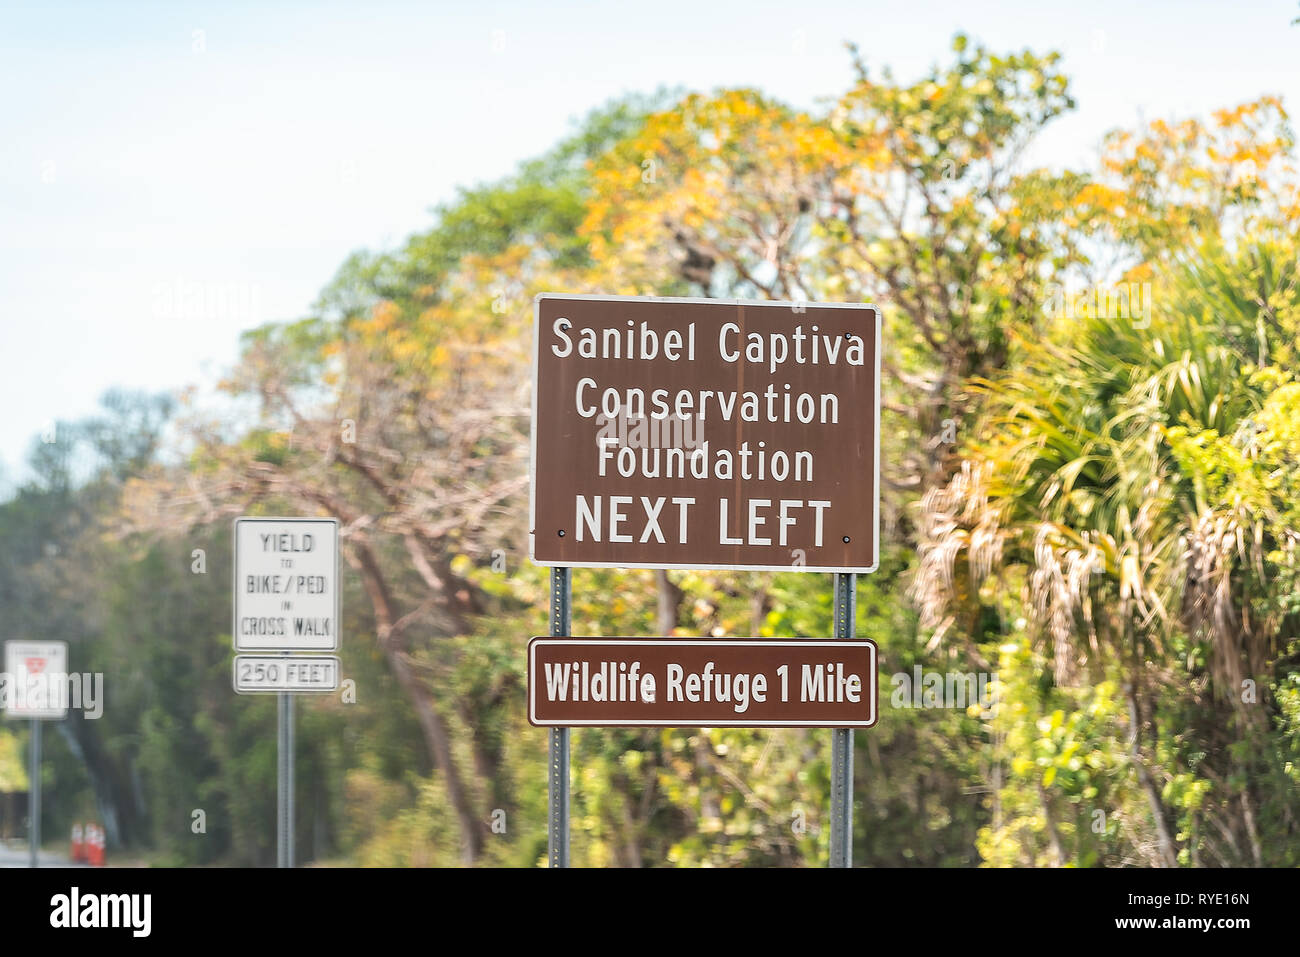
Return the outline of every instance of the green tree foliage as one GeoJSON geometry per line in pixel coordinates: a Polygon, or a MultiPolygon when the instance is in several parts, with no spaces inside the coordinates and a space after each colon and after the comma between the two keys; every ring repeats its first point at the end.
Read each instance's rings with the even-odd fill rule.
{"type": "MultiPolygon", "coordinates": [[[[946,488],[928,494],[918,590],[932,620],[942,612],[988,604],[1000,592],[1014,597],[1050,667],[1052,682],[1041,694],[1006,703],[1032,718],[1054,700],[1074,700],[1073,712],[1106,716],[1116,743],[1127,725],[1128,759],[1110,767],[1111,785],[1137,782],[1149,806],[1144,811],[1107,804],[1096,784],[1092,809],[1125,814],[1133,854],[1146,845],[1158,849],[1152,864],[1206,860],[1235,864],[1287,863],[1293,858],[1289,796],[1276,775],[1287,747],[1285,709],[1273,693],[1276,664],[1296,637],[1296,619],[1278,585],[1293,565],[1296,532],[1286,494],[1296,463],[1277,454],[1291,425],[1280,411],[1293,392],[1294,367],[1271,365],[1271,358],[1296,340],[1295,248],[1252,244],[1233,254],[1212,246],[1170,274],[1155,294],[1163,306],[1148,325],[1101,316],[1070,320],[1044,341],[1025,344],[1025,360],[997,379],[977,384],[988,399],[985,423],[965,451],[963,469],[946,488]],[[1277,799],[1278,834],[1261,833],[1259,806],[1277,799]]],[[[1061,776],[1055,736],[1011,738],[1040,794],[1015,804],[1047,820],[1073,780],[1061,776]]],[[[1073,719],[1047,718],[1051,732],[1083,733],[1073,719]]],[[[1019,851],[1037,860],[1032,841],[1019,851]]]]}
{"type": "MultiPolygon", "coordinates": [[[[1217,866],[1297,863],[1295,788],[1300,776],[1296,539],[1300,534],[1300,404],[1294,143],[1280,101],[1267,97],[1199,119],[1110,134],[1096,170],[1027,170],[1024,149],[1074,102],[1057,54],[997,53],[957,36],[948,60],[912,83],[876,73],[853,51],[854,81],[817,110],[796,110],[752,88],[630,97],[591,113],[567,139],[503,180],[466,189],[433,211],[434,224],[396,250],[350,256],[307,317],[249,331],[240,361],[223,383],[238,417],[118,392],[99,416],[34,447],[34,478],[0,507],[0,609],[14,633],[69,639],[75,664],[104,671],[112,703],[100,721],[69,720],[51,750],[55,828],[94,812],[109,819],[111,839],[171,863],[268,863],[273,849],[274,703],[230,693],[229,518],[242,512],[326,514],[341,519],[346,578],[343,662],[356,694],[304,702],[300,712],[298,844],[307,858],[373,865],[540,864],[546,856],[546,734],[524,719],[524,644],[546,627],[547,573],[525,560],[531,298],[542,291],[876,301],[886,318],[881,569],[859,582],[857,630],[881,647],[880,724],[857,735],[854,858],[859,865],[1217,866]],[[915,674],[992,679],[988,699],[932,702],[905,689],[915,674]],[[157,455],[166,423],[181,461],[157,455]]],[[[588,867],[820,865],[828,853],[829,734],[821,731],[589,730],[574,732],[573,857],[588,867]]],[[[830,577],[821,575],[581,570],[574,573],[574,634],[823,635],[831,632],[830,577]]],[[[17,745],[0,735],[0,778],[17,745]]]]}

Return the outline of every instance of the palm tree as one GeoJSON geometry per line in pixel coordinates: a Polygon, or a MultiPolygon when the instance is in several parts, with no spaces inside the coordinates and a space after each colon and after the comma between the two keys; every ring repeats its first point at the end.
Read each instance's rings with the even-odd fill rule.
{"type": "MultiPolygon", "coordinates": [[[[1244,709],[1239,695],[1243,680],[1264,674],[1290,620],[1253,600],[1267,591],[1267,557],[1276,548],[1291,550],[1296,535],[1254,466],[1261,440],[1256,419],[1272,386],[1290,373],[1269,366],[1275,345],[1296,340],[1296,257],[1263,240],[1235,255],[1217,247],[1203,250],[1156,287],[1160,302],[1149,323],[1099,314],[1058,323],[1043,341],[1019,343],[1022,358],[1004,376],[973,385],[984,400],[985,417],[950,484],[927,494],[921,504],[922,538],[914,593],[926,627],[979,622],[981,588],[1019,589],[1027,621],[1054,662],[1055,681],[1068,684],[1117,666],[1125,676],[1131,726],[1131,755],[1151,808],[1161,862],[1177,864],[1176,841],[1151,758],[1141,741],[1159,691],[1180,678],[1171,650],[1179,640],[1205,643],[1209,665],[1190,676],[1203,686],[1203,707],[1225,709],[1235,702],[1233,725],[1259,723],[1259,709],[1244,709]]],[[[1246,788],[1241,816],[1258,864],[1259,846],[1246,788]]]]}

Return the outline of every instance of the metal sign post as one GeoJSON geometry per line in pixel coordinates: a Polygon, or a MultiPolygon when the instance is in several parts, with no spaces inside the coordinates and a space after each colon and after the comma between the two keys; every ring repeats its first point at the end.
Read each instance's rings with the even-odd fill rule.
{"type": "Polygon", "coordinates": [[[277,750],[277,868],[293,868],[293,823],[294,819],[293,804],[294,793],[293,728],[293,695],[280,693],[277,698],[278,733],[277,750]]]}
{"type": "Polygon", "coordinates": [[[42,721],[33,717],[30,722],[31,727],[29,800],[30,850],[30,866],[34,868],[39,866],[38,858],[41,828],[41,784],[40,769],[41,765],[42,721]]]}
{"type": "Polygon", "coordinates": [[[832,730],[831,867],[851,866],[853,728],[874,725],[877,689],[875,647],[869,642],[846,642],[818,664],[782,648],[780,638],[752,646],[709,649],[698,674],[683,678],[696,659],[687,640],[668,653],[654,639],[572,643],[561,662],[554,638],[569,638],[570,570],[574,567],[835,572],[835,640],[853,639],[856,575],[878,568],[882,317],[870,303],[821,303],[544,294],[535,297],[530,487],[530,560],[552,570],[550,639],[530,642],[530,722],[551,728],[549,774],[549,864],[567,866],[571,727],[688,726],[822,727],[832,730]],[[729,676],[748,716],[696,709],[696,689],[729,676]],[[660,698],[629,690],[634,670],[660,698]],[[538,659],[550,676],[539,682],[538,659]]]}
{"type": "Polygon", "coordinates": [[[62,641],[40,641],[15,640],[4,642],[4,671],[11,689],[4,704],[6,716],[10,718],[28,718],[30,722],[29,789],[29,865],[38,868],[41,837],[41,761],[43,720],[60,720],[66,717],[68,705],[67,643],[62,641]]]}
{"type": "Polygon", "coordinates": [[[295,795],[294,756],[294,695],[282,693],[277,695],[278,703],[278,740],[277,751],[278,763],[277,786],[277,867],[292,868],[294,864],[294,799],[295,795]]]}
{"type": "Polygon", "coordinates": [[[341,665],[337,656],[302,653],[337,650],[339,646],[341,584],[338,560],[338,522],[335,518],[238,517],[234,525],[234,607],[233,630],[235,650],[261,653],[235,655],[232,682],[236,694],[277,694],[277,867],[293,868],[295,859],[295,745],[294,698],[296,694],[331,693],[339,689],[341,665]]]}
{"type": "Polygon", "coordinates": [[[287,794],[285,821],[286,843],[286,866],[290,868],[295,866],[295,776],[296,767],[295,762],[295,699],[293,695],[285,695],[286,725],[286,746],[287,758],[286,762],[287,794]]]}
{"type": "MultiPolygon", "coordinates": [[[[569,867],[569,814],[570,728],[558,727],[550,730],[550,754],[548,775],[549,795],[548,851],[550,867],[569,867]]],[[[550,619],[550,636],[563,637],[569,634],[571,622],[571,570],[566,567],[553,567],[551,572],[550,619]]]]}
{"type": "MultiPolygon", "coordinates": [[[[832,730],[832,781],[830,835],[830,866],[848,868],[852,861],[853,761],[854,730],[850,728],[837,728],[832,730]]],[[[854,637],[856,611],[856,574],[835,574],[834,625],[836,639],[850,639],[854,637]]]]}

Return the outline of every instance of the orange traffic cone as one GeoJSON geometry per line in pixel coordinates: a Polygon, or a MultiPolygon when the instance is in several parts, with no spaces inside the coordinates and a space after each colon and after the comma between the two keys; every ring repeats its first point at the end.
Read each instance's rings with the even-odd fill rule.
{"type": "Polygon", "coordinates": [[[81,823],[74,823],[71,830],[70,851],[70,857],[73,862],[79,862],[85,860],[85,854],[83,840],[83,829],[81,823]]]}
{"type": "Polygon", "coordinates": [[[96,824],[91,826],[93,830],[88,845],[88,861],[90,865],[100,867],[104,866],[105,860],[105,836],[102,828],[96,824]]]}

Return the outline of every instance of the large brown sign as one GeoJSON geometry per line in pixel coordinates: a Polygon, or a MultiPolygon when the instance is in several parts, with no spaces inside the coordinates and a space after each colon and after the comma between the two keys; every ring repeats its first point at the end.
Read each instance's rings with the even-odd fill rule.
{"type": "Polygon", "coordinates": [[[877,651],[869,640],[625,638],[594,639],[538,637],[530,641],[528,660],[529,721],[536,726],[663,727],[871,727],[877,720],[877,651]]]}
{"type": "Polygon", "coordinates": [[[870,572],[877,566],[880,317],[870,305],[543,295],[536,300],[530,555],[539,564],[559,566],[799,570],[870,572]]]}

